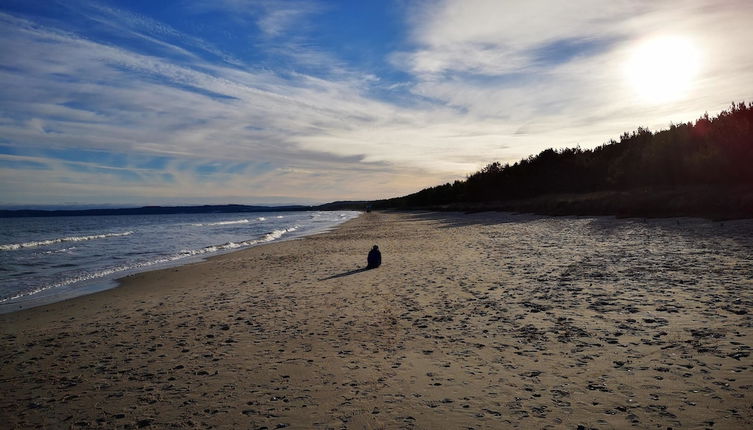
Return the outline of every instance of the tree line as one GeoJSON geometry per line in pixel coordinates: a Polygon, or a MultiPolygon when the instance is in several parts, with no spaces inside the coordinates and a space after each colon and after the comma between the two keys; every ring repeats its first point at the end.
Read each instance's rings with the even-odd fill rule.
{"type": "Polygon", "coordinates": [[[655,132],[642,127],[592,149],[573,148],[548,149],[512,164],[493,162],[462,180],[428,188],[406,196],[374,202],[375,208],[415,208],[459,203],[496,202],[534,198],[550,194],[662,189],[694,186],[737,187],[753,184],[753,102],[746,104],[742,102],[731,106],[713,118],[706,114],[693,122],[672,125],[667,129],[655,132]]]}

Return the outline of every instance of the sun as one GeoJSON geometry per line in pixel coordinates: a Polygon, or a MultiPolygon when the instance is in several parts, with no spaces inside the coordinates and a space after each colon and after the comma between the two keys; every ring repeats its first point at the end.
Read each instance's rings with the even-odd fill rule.
{"type": "Polygon", "coordinates": [[[693,87],[700,68],[700,52],[698,46],[689,37],[675,36],[663,36],[646,40],[639,44],[632,51],[625,67],[626,77],[640,99],[645,102],[658,104],[680,100],[688,96],[693,87]]]}

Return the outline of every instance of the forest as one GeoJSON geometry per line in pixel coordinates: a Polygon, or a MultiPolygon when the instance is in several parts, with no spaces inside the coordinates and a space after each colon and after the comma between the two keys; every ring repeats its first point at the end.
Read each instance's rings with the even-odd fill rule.
{"type": "Polygon", "coordinates": [[[516,210],[558,214],[607,214],[647,216],[707,215],[725,217],[753,217],[753,104],[735,103],[713,118],[706,114],[693,122],[670,125],[668,129],[654,132],[642,127],[592,149],[571,148],[548,149],[512,164],[493,162],[462,180],[424,189],[406,196],[374,202],[373,208],[423,208],[456,210],[489,209],[516,210]]]}

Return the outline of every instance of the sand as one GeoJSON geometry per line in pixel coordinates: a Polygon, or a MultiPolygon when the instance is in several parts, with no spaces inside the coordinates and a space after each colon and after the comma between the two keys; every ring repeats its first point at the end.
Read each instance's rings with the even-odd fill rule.
{"type": "MultiPolygon", "coordinates": [[[[252,248],[186,266],[131,276],[118,288],[56,304],[0,316],[1,416],[4,428],[346,428],[350,429],[619,428],[690,428],[737,429],[753,427],[752,318],[753,288],[748,261],[718,252],[669,255],[664,252],[622,261],[639,251],[610,249],[609,241],[591,243],[565,228],[567,219],[548,220],[543,217],[516,217],[506,214],[367,213],[325,234],[252,248]],[[380,245],[384,264],[376,270],[359,271],[372,244],[380,245]],[[651,259],[662,257],[710,262],[702,267],[670,267],[651,259]]],[[[653,246],[666,242],[673,246],[685,236],[675,240],[659,237],[653,246]]]]}

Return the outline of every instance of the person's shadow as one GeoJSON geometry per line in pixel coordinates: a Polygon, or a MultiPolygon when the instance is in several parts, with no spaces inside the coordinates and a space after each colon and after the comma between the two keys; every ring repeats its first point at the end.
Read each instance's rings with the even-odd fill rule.
{"type": "Polygon", "coordinates": [[[369,270],[373,269],[369,267],[364,267],[357,269],[353,270],[334,275],[321,279],[319,280],[322,281],[333,279],[352,275],[369,270]]]}

